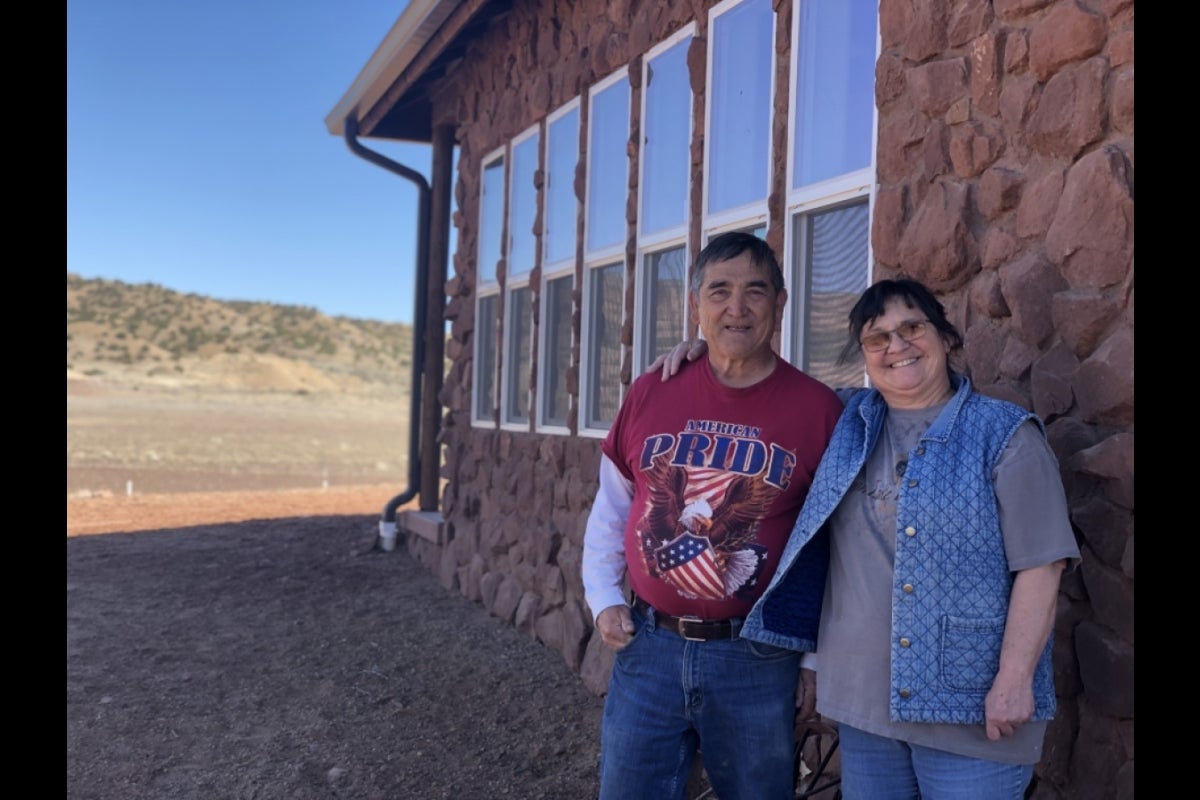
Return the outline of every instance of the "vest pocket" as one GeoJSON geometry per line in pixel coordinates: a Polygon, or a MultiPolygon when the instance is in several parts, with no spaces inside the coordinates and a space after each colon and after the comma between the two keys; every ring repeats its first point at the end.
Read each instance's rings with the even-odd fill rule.
{"type": "Polygon", "coordinates": [[[939,673],[942,684],[951,689],[965,691],[988,691],[998,671],[1000,654],[1005,624],[1005,617],[983,618],[968,618],[947,616],[942,618],[940,625],[939,662],[939,673]]]}

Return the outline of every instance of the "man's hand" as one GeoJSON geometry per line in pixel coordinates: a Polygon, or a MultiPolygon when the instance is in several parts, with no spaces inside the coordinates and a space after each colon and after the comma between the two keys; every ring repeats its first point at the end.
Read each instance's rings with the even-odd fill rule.
{"type": "Polygon", "coordinates": [[[816,701],[816,672],[810,669],[801,668],[799,672],[799,678],[796,691],[795,703],[796,711],[796,718],[798,722],[805,722],[810,721],[814,718],[816,701]]]}
{"type": "Polygon", "coordinates": [[[671,350],[655,359],[647,368],[646,372],[662,371],[662,382],[666,381],[677,373],[684,360],[695,361],[704,355],[707,351],[707,343],[702,339],[684,340],[675,346],[671,350]]]}
{"type": "Polygon", "coordinates": [[[615,650],[620,650],[630,642],[635,631],[629,606],[623,605],[614,605],[604,609],[597,617],[596,624],[604,644],[615,650]]]}

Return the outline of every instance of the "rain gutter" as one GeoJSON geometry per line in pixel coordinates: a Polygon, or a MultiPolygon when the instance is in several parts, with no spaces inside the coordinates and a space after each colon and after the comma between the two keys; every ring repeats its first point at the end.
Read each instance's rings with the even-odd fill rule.
{"type": "Polygon", "coordinates": [[[353,116],[346,116],[343,126],[343,138],[352,153],[413,183],[418,191],[418,207],[415,266],[416,270],[416,286],[414,294],[412,371],[411,387],[408,468],[408,488],[388,501],[383,510],[379,524],[378,548],[385,550],[394,550],[397,536],[396,526],[397,510],[418,495],[420,489],[421,467],[421,403],[425,361],[425,341],[428,282],[429,226],[431,202],[431,186],[421,173],[363,146],[358,140],[358,119],[353,116]]]}

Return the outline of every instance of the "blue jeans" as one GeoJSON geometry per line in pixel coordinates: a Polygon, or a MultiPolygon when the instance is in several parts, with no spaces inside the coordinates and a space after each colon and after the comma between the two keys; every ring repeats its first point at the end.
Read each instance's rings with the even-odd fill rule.
{"type": "Polygon", "coordinates": [[[993,800],[1021,800],[1032,776],[1032,765],[1010,764],[959,755],[868,733],[844,724],[838,724],[841,754],[841,787],[844,800],[993,800]]]}
{"type": "Polygon", "coordinates": [[[633,611],[637,631],[629,645],[617,652],[604,708],[601,741],[601,800],[683,800],[694,756],[699,748],[710,784],[720,800],[792,800],[795,695],[800,653],[739,638],[699,642],[686,640],[633,611]]]}

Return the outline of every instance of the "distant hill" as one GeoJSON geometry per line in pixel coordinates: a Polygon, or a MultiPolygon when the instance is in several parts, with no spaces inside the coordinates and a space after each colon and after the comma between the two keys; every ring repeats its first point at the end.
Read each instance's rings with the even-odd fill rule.
{"type": "Polygon", "coordinates": [[[134,284],[102,279],[87,279],[67,272],[67,380],[86,378],[257,391],[355,391],[377,385],[386,387],[409,386],[411,379],[412,331],[411,325],[326,316],[313,308],[260,302],[223,301],[196,294],[177,292],[152,283],[134,284]]]}

